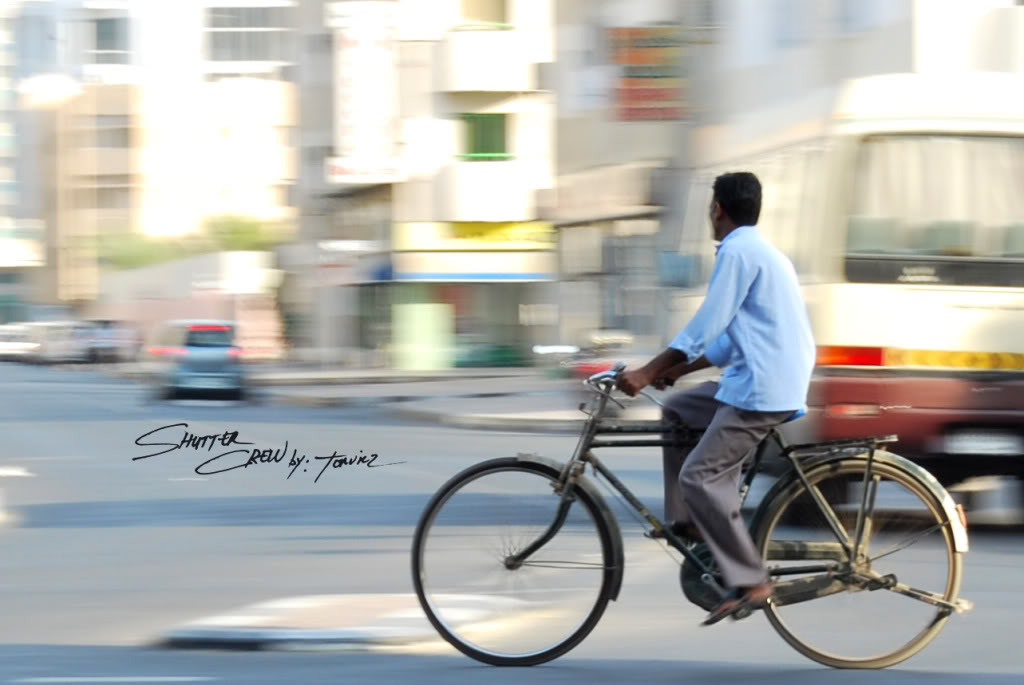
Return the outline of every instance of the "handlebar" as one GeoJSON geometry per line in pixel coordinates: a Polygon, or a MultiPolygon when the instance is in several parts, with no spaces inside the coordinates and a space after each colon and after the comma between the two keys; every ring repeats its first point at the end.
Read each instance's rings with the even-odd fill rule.
{"type": "MultiPolygon", "coordinates": [[[[609,395],[609,400],[611,391],[615,388],[618,377],[626,368],[626,364],[619,360],[611,369],[591,375],[591,376],[582,382],[586,385],[595,386],[599,386],[599,391],[609,395]]],[[[644,390],[640,390],[638,394],[643,395],[660,407],[664,408],[664,404],[656,398],[644,390]]]]}

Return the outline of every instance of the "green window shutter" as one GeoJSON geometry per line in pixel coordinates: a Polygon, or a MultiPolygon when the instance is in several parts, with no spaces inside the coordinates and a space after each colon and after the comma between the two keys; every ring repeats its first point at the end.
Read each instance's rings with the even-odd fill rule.
{"type": "Polygon", "coordinates": [[[503,113],[491,114],[467,114],[463,115],[467,133],[466,153],[461,157],[472,160],[485,160],[508,159],[512,157],[507,150],[507,115],[503,113]]]}

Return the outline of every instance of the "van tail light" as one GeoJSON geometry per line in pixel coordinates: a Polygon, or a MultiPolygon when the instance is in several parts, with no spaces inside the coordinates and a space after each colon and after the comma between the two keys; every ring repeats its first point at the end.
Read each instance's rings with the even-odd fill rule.
{"type": "Polygon", "coordinates": [[[817,362],[821,366],[885,366],[885,361],[884,357],[885,349],[878,347],[826,346],[818,347],[817,362]]]}
{"type": "Polygon", "coordinates": [[[881,409],[878,405],[866,404],[837,404],[825,406],[825,416],[828,418],[862,418],[875,417],[881,415],[881,409]]]}
{"type": "Polygon", "coordinates": [[[148,349],[151,354],[161,356],[185,356],[187,352],[186,348],[176,347],[152,347],[148,349]]]}

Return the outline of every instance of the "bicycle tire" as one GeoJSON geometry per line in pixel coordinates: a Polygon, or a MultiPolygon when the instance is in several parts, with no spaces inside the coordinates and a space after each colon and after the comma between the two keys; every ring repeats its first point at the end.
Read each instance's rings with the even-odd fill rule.
{"type": "MultiPolygon", "coordinates": [[[[952,614],[938,611],[935,619],[910,640],[890,653],[869,658],[848,658],[821,651],[803,641],[788,628],[774,605],[769,604],[764,611],[766,617],[776,631],[791,646],[806,657],[818,663],[838,669],[881,669],[903,662],[918,653],[934,640],[952,614]]],[[[763,559],[768,557],[766,547],[775,523],[782,519],[787,509],[806,489],[794,472],[787,478],[783,478],[767,493],[754,521],[756,546],[763,559]]],[[[946,518],[943,509],[941,496],[934,491],[935,484],[925,482],[899,463],[904,459],[888,452],[876,450],[873,471],[883,474],[911,490],[926,503],[936,517],[946,518]]],[[[825,475],[863,474],[867,463],[867,453],[813,463],[804,472],[809,483],[814,483],[825,475]]],[[[957,550],[949,526],[942,526],[949,566],[944,599],[953,603],[957,598],[961,587],[963,570],[963,553],[957,550]]]]}
{"type": "MultiPolygon", "coordinates": [[[[623,557],[621,534],[613,515],[598,491],[584,478],[579,478],[571,493],[588,511],[599,533],[604,569],[595,604],[578,628],[566,638],[544,650],[518,656],[503,655],[486,651],[466,642],[449,629],[437,614],[428,598],[424,583],[423,558],[426,538],[434,519],[452,495],[464,485],[488,473],[504,471],[517,471],[537,475],[554,481],[559,477],[561,466],[552,461],[535,457],[511,457],[489,460],[472,466],[455,475],[436,492],[422,513],[413,537],[412,554],[412,572],[414,588],[421,607],[431,624],[444,640],[464,654],[480,662],[496,666],[529,666],[538,665],[560,657],[576,646],[596,627],[610,600],[616,597],[621,584],[623,557]]],[[[558,496],[552,491],[553,498],[558,496]]]]}

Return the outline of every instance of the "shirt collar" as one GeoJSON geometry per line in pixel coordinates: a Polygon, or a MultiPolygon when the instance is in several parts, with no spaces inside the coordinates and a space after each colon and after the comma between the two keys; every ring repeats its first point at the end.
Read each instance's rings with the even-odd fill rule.
{"type": "Polygon", "coordinates": [[[742,225],[744,226],[739,226],[732,231],[721,241],[716,246],[716,256],[720,249],[725,243],[741,233],[748,233],[755,230],[757,226],[751,225],[742,225]]]}

